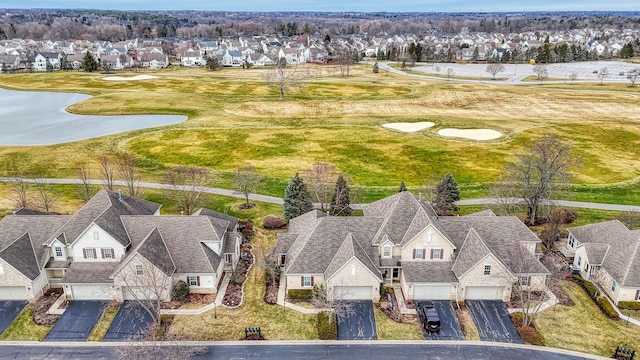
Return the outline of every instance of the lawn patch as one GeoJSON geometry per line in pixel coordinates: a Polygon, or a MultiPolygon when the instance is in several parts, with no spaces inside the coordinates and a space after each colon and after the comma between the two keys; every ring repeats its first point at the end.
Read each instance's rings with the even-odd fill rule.
{"type": "Polygon", "coordinates": [[[33,322],[33,307],[29,303],[0,337],[0,340],[23,341],[43,341],[52,328],[54,326],[38,325],[33,322]]]}
{"type": "Polygon", "coordinates": [[[121,305],[118,304],[114,306],[110,306],[105,310],[96,324],[93,329],[87,340],[88,341],[101,341],[107,332],[121,305]]]}

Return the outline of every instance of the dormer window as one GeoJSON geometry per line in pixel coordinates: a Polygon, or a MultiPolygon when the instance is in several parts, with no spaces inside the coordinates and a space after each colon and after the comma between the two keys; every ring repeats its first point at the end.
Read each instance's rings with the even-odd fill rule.
{"type": "Polygon", "coordinates": [[[63,254],[62,247],[58,246],[57,245],[54,249],[55,257],[60,258],[64,257],[63,256],[63,254]]]}
{"type": "Polygon", "coordinates": [[[390,245],[387,244],[383,246],[383,252],[382,257],[385,258],[390,258],[392,255],[392,249],[390,245]]]}
{"type": "Polygon", "coordinates": [[[491,264],[485,264],[484,267],[484,275],[487,276],[491,274],[491,264]]]}

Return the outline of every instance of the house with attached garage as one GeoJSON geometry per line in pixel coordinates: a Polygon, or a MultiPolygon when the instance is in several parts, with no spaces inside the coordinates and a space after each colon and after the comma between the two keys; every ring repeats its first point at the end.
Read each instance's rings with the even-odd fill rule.
{"type": "Polygon", "coordinates": [[[448,217],[438,216],[430,204],[419,200],[406,191],[364,206],[364,217],[334,217],[315,210],[290,220],[288,233],[279,234],[275,250],[284,273],[287,289],[310,289],[315,285],[325,285],[329,297],[347,299],[379,299],[381,285],[399,284],[407,300],[454,300],[489,299],[506,301],[510,299],[513,285],[517,282],[533,290],[544,290],[549,272],[539,261],[540,241],[517,217],[501,217],[487,211],[470,216],[448,217]]]}
{"type": "Polygon", "coordinates": [[[569,228],[569,235],[565,252],[573,252],[573,265],[579,268],[581,276],[586,279],[598,284],[615,304],[621,301],[640,301],[640,230],[629,230],[624,224],[617,220],[569,228]]]}
{"type": "Polygon", "coordinates": [[[153,297],[169,300],[171,287],[179,280],[187,281],[193,293],[215,293],[224,271],[233,271],[238,261],[242,237],[237,228],[238,219],[206,209],[201,209],[192,216],[161,216],[159,204],[109,191],[101,190],[75,214],[70,216],[52,215],[10,215],[0,220],[0,299],[35,299],[48,287],[62,287],[68,300],[121,300],[153,297]]]}

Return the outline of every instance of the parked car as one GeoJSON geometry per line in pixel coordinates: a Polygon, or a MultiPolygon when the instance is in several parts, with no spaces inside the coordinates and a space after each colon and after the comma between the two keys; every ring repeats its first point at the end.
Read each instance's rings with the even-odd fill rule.
{"type": "Polygon", "coordinates": [[[598,72],[598,70],[593,70],[593,74],[597,74],[598,72]]]}
{"type": "Polygon", "coordinates": [[[426,330],[432,332],[438,332],[441,328],[441,322],[437,311],[431,301],[420,301],[417,305],[416,309],[420,320],[426,330]]]}

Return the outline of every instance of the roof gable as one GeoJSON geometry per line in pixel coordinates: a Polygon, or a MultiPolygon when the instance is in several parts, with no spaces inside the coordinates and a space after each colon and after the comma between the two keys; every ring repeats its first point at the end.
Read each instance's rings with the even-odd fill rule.
{"type": "Polygon", "coordinates": [[[29,234],[27,233],[21,236],[12,243],[0,251],[0,258],[2,258],[14,268],[30,280],[32,281],[40,275],[40,267],[29,234]]]}
{"type": "Polygon", "coordinates": [[[156,227],[152,231],[139,246],[136,252],[145,258],[155,266],[161,270],[165,275],[170,276],[176,271],[176,267],[161,234],[156,227]]]}
{"type": "Polygon", "coordinates": [[[467,272],[476,264],[486,257],[487,255],[491,254],[491,251],[487,245],[473,228],[471,228],[454,263],[452,268],[455,275],[459,278],[463,276],[467,272]]]}

